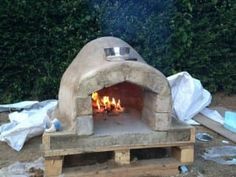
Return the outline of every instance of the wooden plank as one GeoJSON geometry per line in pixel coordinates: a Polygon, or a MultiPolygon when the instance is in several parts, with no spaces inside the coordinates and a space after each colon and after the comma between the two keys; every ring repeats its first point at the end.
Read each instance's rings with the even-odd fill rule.
{"type": "Polygon", "coordinates": [[[115,162],[122,165],[125,164],[130,164],[130,150],[128,149],[124,149],[126,150],[118,150],[114,152],[115,154],[114,153],[114,158],[115,162]]]}
{"type": "Polygon", "coordinates": [[[45,150],[44,153],[44,157],[59,156],[71,155],[76,154],[81,154],[85,153],[98,152],[113,151],[125,149],[135,149],[150,148],[167,147],[180,146],[184,146],[191,145],[194,143],[190,141],[185,141],[187,142],[174,142],[170,143],[154,144],[146,145],[142,144],[126,146],[113,146],[102,148],[89,148],[85,149],[77,148],[62,149],[54,150],[45,150]]]}
{"type": "Polygon", "coordinates": [[[63,157],[61,156],[57,156],[59,157],[55,157],[45,158],[45,171],[44,173],[45,177],[55,177],[59,176],[62,172],[63,162],[63,157]]]}
{"type": "Polygon", "coordinates": [[[178,141],[190,141],[191,135],[191,129],[185,129],[185,130],[161,131],[152,131],[145,133],[128,133],[109,135],[103,136],[105,135],[98,136],[94,135],[88,136],[83,136],[83,137],[75,135],[73,136],[56,137],[52,136],[50,141],[51,145],[51,149],[65,149],[77,147],[80,148],[89,149],[104,148],[114,146],[130,146],[140,144],[155,144],[170,143],[178,141]]]}
{"type": "Polygon", "coordinates": [[[63,173],[65,177],[118,177],[123,176],[127,177],[148,176],[173,176],[178,174],[179,172],[178,168],[181,164],[176,159],[172,158],[162,158],[164,159],[156,160],[144,160],[138,161],[129,165],[119,166],[110,166],[104,165],[96,166],[98,165],[86,166],[82,167],[68,168],[63,170],[63,173]]]}
{"type": "Polygon", "coordinates": [[[111,138],[110,136],[100,137],[95,136],[81,137],[72,132],[64,132],[46,133],[43,135],[44,155],[46,157],[57,156],[61,156],[86,153],[95,152],[113,151],[127,149],[153,148],[160,147],[164,147],[183,146],[192,145],[195,141],[195,128],[187,126],[183,130],[179,130],[179,127],[183,128],[183,124],[179,124],[179,126],[177,121],[174,126],[178,127],[177,130],[172,129],[167,132],[155,132],[149,133],[145,135],[134,134],[113,136],[111,138]],[[123,140],[123,144],[119,143],[123,140]]]}
{"type": "Polygon", "coordinates": [[[187,144],[191,144],[195,142],[193,127],[188,129],[180,130],[172,130],[165,132],[159,132],[151,131],[150,133],[140,134],[136,133],[132,134],[128,134],[101,136],[97,136],[93,135],[85,137],[81,137],[74,134],[62,134],[64,133],[56,134],[45,134],[43,139],[43,143],[46,147],[44,150],[45,157],[52,156],[56,156],[73,154],[77,154],[89,152],[95,152],[112,151],[132,148],[133,149],[155,147],[166,147],[183,145],[187,144]]]}
{"type": "Polygon", "coordinates": [[[45,133],[47,132],[43,133],[48,136],[54,137],[58,137],[71,136],[76,135],[76,132],[70,131],[57,131],[59,132],[55,132],[45,133]]]}
{"type": "Polygon", "coordinates": [[[225,137],[226,138],[227,138],[235,143],[236,143],[236,133],[234,133],[226,129],[219,123],[208,118],[201,114],[198,114],[198,115],[194,117],[194,120],[205,126],[210,129],[225,137]]]}
{"type": "Polygon", "coordinates": [[[195,143],[195,141],[196,129],[194,128],[195,127],[191,128],[190,132],[191,130],[191,134],[190,141],[194,143],[195,143]]]}
{"type": "Polygon", "coordinates": [[[194,149],[193,145],[191,146],[187,146],[173,147],[172,150],[172,156],[176,158],[176,159],[182,163],[192,163],[194,160],[194,149]]]}
{"type": "Polygon", "coordinates": [[[42,141],[44,152],[46,150],[50,150],[50,143],[51,145],[50,140],[50,135],[48,133],[44,133],[42,137],[42,141]]]}

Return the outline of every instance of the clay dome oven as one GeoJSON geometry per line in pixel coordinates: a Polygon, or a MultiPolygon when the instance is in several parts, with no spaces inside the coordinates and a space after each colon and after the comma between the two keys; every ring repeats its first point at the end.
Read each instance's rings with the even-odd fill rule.
{"type": "Polygon", "coordinates": [[[89,135],[98,133],[105,129],[112,132],[121,131],[131,131],[139,126],[143,126],[154,131],[165,131],[169,129],[171,121],[171,94],[169,85],[165,76],[159,71],[146,63],[138,53],[128,44],[120,39],[113,37],[102,37],[87,43],[78,54],[63,75],[60,85],[59,94],[59,100],[57,108],[55,112],[57,117],[62,120],[66,128],[75,132],[79,135],[89,135]],[[94,110],[93,103],[94,101],[92,97],[93,93],[98,93],[101,97],[107,95],[116,99],[116,103],[119,98],[122,107],[124,107],[124,111],[114,115],[110,115],[106,113],[99,114],[94,110]],[[117,54],[116,51],[110,52],[108,48],[119,49],[124,49],[124,56],[117,54]]]}

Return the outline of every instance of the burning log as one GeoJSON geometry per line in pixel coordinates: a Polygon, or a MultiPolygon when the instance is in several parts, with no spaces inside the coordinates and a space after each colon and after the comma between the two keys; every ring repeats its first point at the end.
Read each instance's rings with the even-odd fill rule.
{"type": "Polygon", "coordinates": [[[121,106],[121,102],[119,98],[116,102],[116,100],[117,99],[113,98],[111,100],[109,96],[103,96],[101,99],[97,92],[94,92],[92,95],[92,102],[93,112],[96,113],[101,113],[109,115],[117,115],[122,112],[124,112],[124,108],[121,106]]]}

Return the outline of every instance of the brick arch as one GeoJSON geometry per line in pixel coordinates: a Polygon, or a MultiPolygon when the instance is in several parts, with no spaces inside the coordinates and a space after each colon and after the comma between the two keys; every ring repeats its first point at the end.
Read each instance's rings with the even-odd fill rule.
{"type": "Polygon", "coordinates": [[[160,95],[165,95],[170,93],[170,88],[167,80],[165,76],[160,72],[154,68],[144,63],[123,62],[125,63],[116,63],[103,67],[96,71],[85,74],[76,85],[75,93],[80,97],[85,97],[91,95],[95,91],[102,89],[102,88],[111,86],[125,81],[136,84],[151,91],[160,95]]]}

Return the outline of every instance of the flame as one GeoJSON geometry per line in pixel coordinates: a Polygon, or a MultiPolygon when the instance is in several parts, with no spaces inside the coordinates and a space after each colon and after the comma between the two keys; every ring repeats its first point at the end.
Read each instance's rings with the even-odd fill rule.
{"type": "Polygon", "coordinates": [[[95,93],[92,93],[92,104],[93,108],[95,111],[96,112],[113,112],[117,113],[125,111],[123,110],[125,109],[121,106],[121,102],[119,98],[116,102],[115,98],[112,98],[111,101],[109,96],[103,96],[101,99],[98,93],[97,92],[93,92],[95,93]]]}

